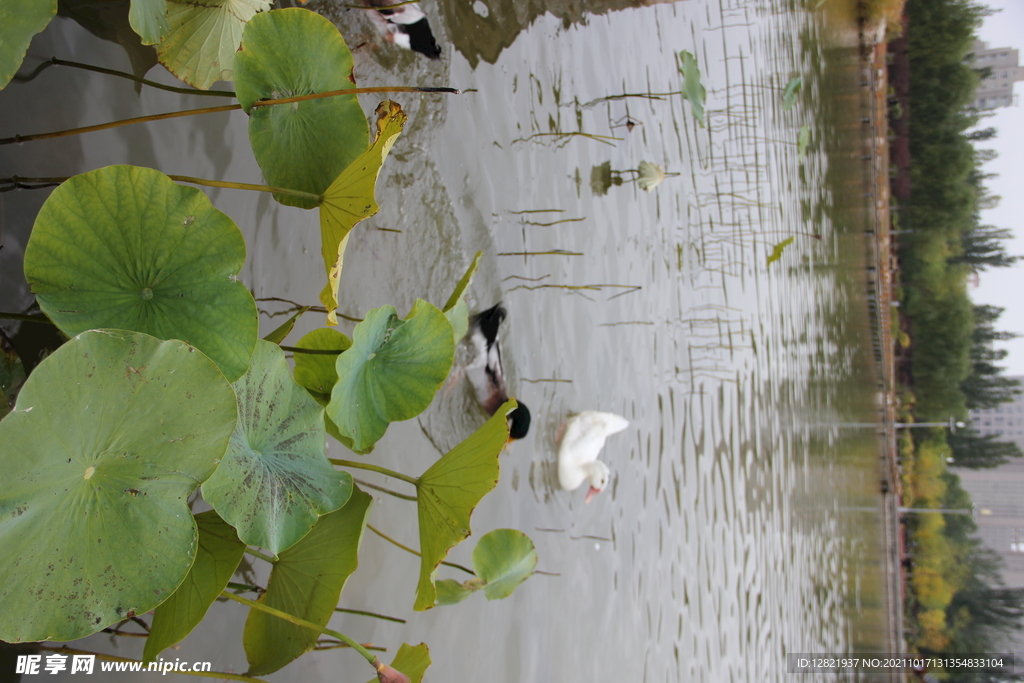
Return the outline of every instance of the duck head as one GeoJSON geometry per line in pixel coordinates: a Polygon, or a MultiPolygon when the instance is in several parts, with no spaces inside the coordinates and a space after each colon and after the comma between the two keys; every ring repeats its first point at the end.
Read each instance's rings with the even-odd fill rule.
{"type": "Polygon", "coordinates": [[[526,436],[529,430],[531,419],[530,411],[524,403],[518,401],[518,407],[511,411],[508,416],[509,430],[509,439],[512,440],[522,439],[526,436]]]}
{"type": "Polygon", "coordinates": [[[590,483],[590,487],[585,498],[585,504],[589,503],[594,496],[605,489],[610,479],[610,470],[603,462],[596,460],[583,466],[587,473],[587,477],[590,483]]]}

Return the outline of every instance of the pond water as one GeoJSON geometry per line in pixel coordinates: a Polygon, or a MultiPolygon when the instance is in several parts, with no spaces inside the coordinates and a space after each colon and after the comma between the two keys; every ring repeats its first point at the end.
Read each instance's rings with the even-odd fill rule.
{"type": "MultiPolygon", "coordinates": [[[[630,8],[626,2],[423,1],[446,55],[437,63],[375,43],[371,24],[357,12],[327,8],[355,50],[359,85],[446,85],[474,91],[459,96],[395,95],[411,116],[377,184],[381,213],[355,228],[346,256],[339,311],[356,316],[389,302],[403,314],[419,296],[441,305],[477,250],[485,255],[468,297],[473,310],[505,303],[504,356],[514,393],[531,407],[534,428],[502,457],[502,480],[473,516],[474,537],[501,526],[519,528],[534,538],[542,570],[501,603],[475,596],[458,606],[411,612],[418,560],[369,533],[340,605],[406,618],[405,626],[346,614],[331,624],[362,641],[389,647],[427,641],[434,661],[427,681],[787,681],[785,652],[886,651],[876,443],[872,432],[842,427],[874,420],[874,389],[864,292],[863,195],[859,157],[855,25],[842,2],[816,13],[780,0],[694,0],[630,8]],[[613,470],[612,484],[590,504],[557,486],[555,436],[561,421],[581,409],[626,415],[632,426],[609,439],[603,457],[613,470]],[[615,95],[679,91],[678,51],[696,55],[707,90],[707,128],[697,125],[690,104],[679,97],[605,99],[615,95]],[[635,169],[646,159],[674,174],[653,191],[601,182],[602,168],[635,169]],[[797,74],[805,80],[795,107],[784,107],[782,89],[797,74]],[[795,237],[776,263],[766,263],[774,244],[795,237]],[[811,132],[803,158],[796,142],[802,125],[811,132]],[[612,127],[629,115],[637,126],[612,127]]],[[[245,114],[234,112],[0,148],[3,175],[64,176],[118,162],[149,166],[167,173],[253,183],[263,181],[248,145],[245,114]]],[[[102,75],[52,68],[34,81],[0,91],[0,130],[5,137],[211,104],[206,99],[145,89],[102,75]]],[[[250,254],[241,277],[256,295],[313,304],[322,285],[317,213],[279,206],[268,195],[206,188],[211,200],[241,226],[250,254]]],[[[416,475],[484,421],[465,382],[454,384],[421,418],[392,426],[370,461],[416,475]]],[[[32,301],[19,266],[32,221],[46,191],[4,193],[0,262],[0,310],[20,310],[32,301]]],[[[224,604],[167,658],[211,662],[215,671],[245,672],[240,630],[244,608],[224,604]]],[[[52,55],[126,70],[124,52],[60,18],[32,43],[29,64],[52,55]]],[[[307,655],[270,678],[279,681],[362,681],[370,672],[353,653],[333,651],[307,655]]],[[[370,523],[410,546],[418,543],[412,504],[379,494],[370,523]]],[[[138,657],[142,645],[100,635],[78,646],[138,657]]],[[[287,304],[264,302],[263,333],[276,327],[287,304]]],[[[289,340],[324,323],[308,313],[289,340]]],[[[472,537],[449,558],[468,564],[472,537]]],[[[331,442],[328,455],[345,458],[343,447],[331,442]]],[[[380,98],[362,96],[368,114],[380,98]]],[[[149,77],[173,82],[158,66],[149,77]]]]}

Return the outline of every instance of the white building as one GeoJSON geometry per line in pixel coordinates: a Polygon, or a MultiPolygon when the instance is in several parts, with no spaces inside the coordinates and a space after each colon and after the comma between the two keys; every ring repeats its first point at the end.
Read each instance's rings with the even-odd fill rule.
{"type": "Polygon", "coordinates": [[[980,83],[971,106],[978,111],[993,109],[1017,104],[1016,97],[1013,93],[1013,82],[1024,81],[1024,67],[1018,66],[1018,50],[1006,47],[996,48],[989,48],[987,42],[976,40],[968,59],[975,69],[989,68],[992,73],[980,83]]]}
{"type": "MultiPolygon", "coordinates": [[[[961,480],[961,485],[969,493],[978,513],[975,517],[979,535],[984,545],[998,553],[1004,562],[1003,579],[1010,587],[1024,587],[1024,497],[1020,494],[1024,487],[1024,458],[1015,458],[997,468],[973,470],[958,468],[954,470],[961,480]]],[[[1002,436],[1001,441],[1012,441],[1024,450],[1024,394],[1017,394],[1012,402],[1003,403],[992,409],[970,411],[970,428],[984,435],[994,434],[1002,436]]],[[[1011,378],[1024,381],[1024,376],[1011,378]]],[[[1013,51],[1015,61],[1017,51],[1013,51]]]]}

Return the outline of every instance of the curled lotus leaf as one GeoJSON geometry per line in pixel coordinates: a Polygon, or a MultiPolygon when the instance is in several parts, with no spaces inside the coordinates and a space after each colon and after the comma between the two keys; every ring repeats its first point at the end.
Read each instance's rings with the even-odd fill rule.
{"type": "Polygon", "coordinates": [[[4,452],[4,474],[0,481],[0,544],[7,559],[0,574],[0,613],[20,616],[0,622],[0,639],[11,642],[75,639],[89,635],[127,617],[146,612],[167,599],[185,579],[196,553],[197,529],[187,505],[188,496],[211,475],[225,451],[236,422],[235,396],[224,376],[210,360],[185,343],[122,330],[88,331],[69,341],[36,367],[22,388],[15,410],[0,422],[0,439],[4,452]]]}
{"type": "Polygon", "coordinates": [[[385,100],[377,108],[377,135],[372,145],[361,154],[333,181],[324,194],[320,210],[321,240],[321,249],[327,276],[327,282],[319,297],[328,312],[327,321],[329,325],[337,325],[336,312],[338,291],[345,249],[352,229],[357,223],[377,213],[380,209],[375,198],[376,183],[383,163],[408,117],[397,103],[385,100]]]}
{"type": "Polygon", "coordinates": [[[465,336],[468,330],[469,318],[468,307],[465,300],[465,294],[479,265],[483,253],[479,250],[475,255],[470,265],[456,286],[442,310],[452,325],[453,337],[457,343],[465,336]]]}
{"type": "Polygon", "coordinates": [[[24,271],[43,312],[69,337],[90,329],[109,328],[138,331],[163,339],[180,339],[198,348],[218,365],[230,382],[245,373],[258,335],[258,319],[254,297],[237,277],[246,257],[245,241],[233,220],[213,207],[204,193],[178,184],[153,169],[122,165],[106,167],[73,177],[54,190],[39,212],[25,252],[24,271]]]}
{"type": "Polygon", "coordinates": [[[516,400],[510,399],[478,430],[435,463],[417,481],[417,503],[421,556],[420,572],[414,609],[418,611],[433,608],[437,601],[435,578],[437,568],[452,548],[470,535],[470,515],[481,499],[496,486],[499,475],[499,455],[507,443],[509,431],[507,414],[517,407],[516,400]]]}

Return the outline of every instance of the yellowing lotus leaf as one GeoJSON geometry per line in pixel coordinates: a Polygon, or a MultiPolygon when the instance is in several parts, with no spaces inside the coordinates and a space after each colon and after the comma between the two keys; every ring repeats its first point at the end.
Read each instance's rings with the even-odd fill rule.
{"type": "Polygon", "coordinates": [[[328,281],[319,298],[328,311],[327,321],[329,325],[336,325],[337,296],[344,253],[351,230],[358,222],[378,212],[379,206],[375,199],[375,186],[382,165],[408,117],[398,104],[392,101],[384,101],[376,109],[378,130],[374,143],[350,164],[329,187],[324,196],[320,211],[322,250],[328,281]]]}

